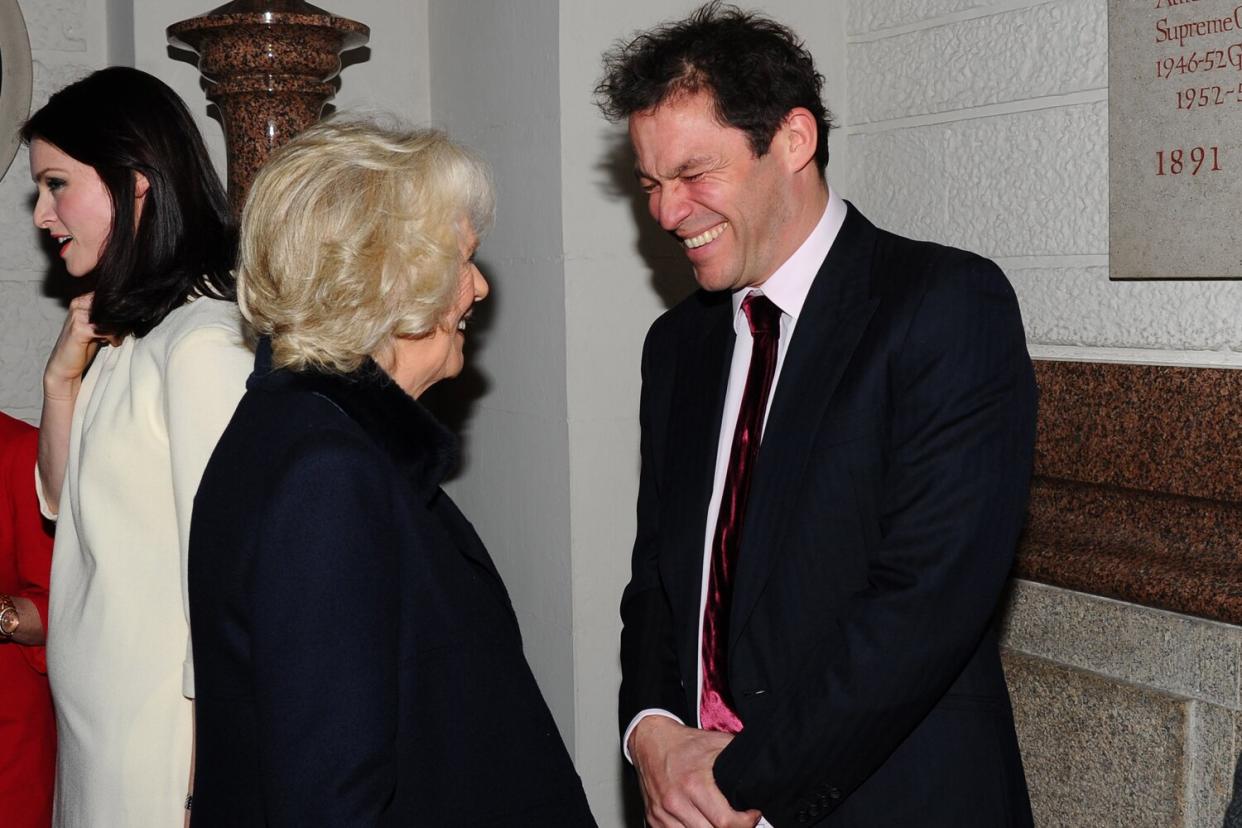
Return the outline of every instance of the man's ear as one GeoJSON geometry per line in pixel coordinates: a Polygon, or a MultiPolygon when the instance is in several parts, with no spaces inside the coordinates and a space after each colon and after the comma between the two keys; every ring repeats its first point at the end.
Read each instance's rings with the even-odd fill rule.
{"type": "Polygon", "coordinates": [[[818,142],[818,125],[813,114],[805,107],[794,107],[785,117],[777,136],[782,145],[790,171],[798,171],[814,161],[818,142]]]}

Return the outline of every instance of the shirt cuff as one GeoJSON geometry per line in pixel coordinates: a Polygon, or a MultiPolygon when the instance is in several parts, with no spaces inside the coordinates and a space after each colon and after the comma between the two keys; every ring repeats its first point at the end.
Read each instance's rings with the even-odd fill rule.
{"type": "Polygon", "coordinates": [[[641,711],[633,718],[627,727],[623,735],[621,744],[624,757],[632,765],[633,761],[628,748],[629,738],[634,729],[641,720],[650,716],[660,716],[671,719],[684,726],[684,721],[677,716],[666,710],[657,708],[649,708],[641,711]]]}
{"type": "Polygon", "coordinates": [[[58,518],[58,513],[52,512],[47,503],[40,477],[37,463],[34,469],[34,483],[41,514],[48,520],[55,522],[58,518]]]}

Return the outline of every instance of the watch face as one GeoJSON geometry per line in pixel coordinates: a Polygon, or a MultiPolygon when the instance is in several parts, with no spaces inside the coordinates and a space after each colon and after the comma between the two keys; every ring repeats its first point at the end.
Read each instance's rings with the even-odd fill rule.
{"type": "Polygon", "coordinates": [[[16,609],[11,606],[6,606],[0,613],[0,634],[6,636],[11,636],[16,630],[19,624],[19,618],[16,609]]]}

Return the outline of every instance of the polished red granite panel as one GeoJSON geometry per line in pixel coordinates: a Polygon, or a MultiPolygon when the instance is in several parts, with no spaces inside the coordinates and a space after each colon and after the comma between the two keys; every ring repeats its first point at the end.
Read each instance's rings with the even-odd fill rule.
{"type": "Polygon", "coordinates": [[[1242,624],[1242,577],[1239,554],[1242,545],[1242,507],[1233,504],[1037,479],[1032,492],[1031,521],[1022,543],[1015,573],[1019,577],[1176,612],[1242,624]]]}
{"type": "Polygon", "coordinates": [[[1036,455],[1036,475],[1214,499],[1242,501],[1242,370],[1069,362],[1035,361],[1040,394],[1040,416],[1036,455]]]}
{"type": "Polygon", "coordinates": [[[1028,579],[1183,613],[1242,625],[1242,370],[1036,361],[1036,374],[1041,392],[1035,480],[1032,489],[1029,525],[1021,543],[1015,575],[1028,579]]]}

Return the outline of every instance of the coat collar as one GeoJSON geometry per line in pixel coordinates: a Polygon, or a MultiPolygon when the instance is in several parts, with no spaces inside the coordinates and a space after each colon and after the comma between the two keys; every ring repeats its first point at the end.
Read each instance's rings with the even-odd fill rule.
{"type": "Polygon", "coordinates": [[[359,369],[347,374],[340,374],[314,369],[300,371],[273,369],[270,339],[262,336],[256,350],[255,370],[247,382],[247,389],[278,391],[298,391],[315,394],[326,399],[357,423],[407,476],[419,496],[428,501],[459,462],[458,441],[426,408],[402,389],[369,357],[359,369]]]}

